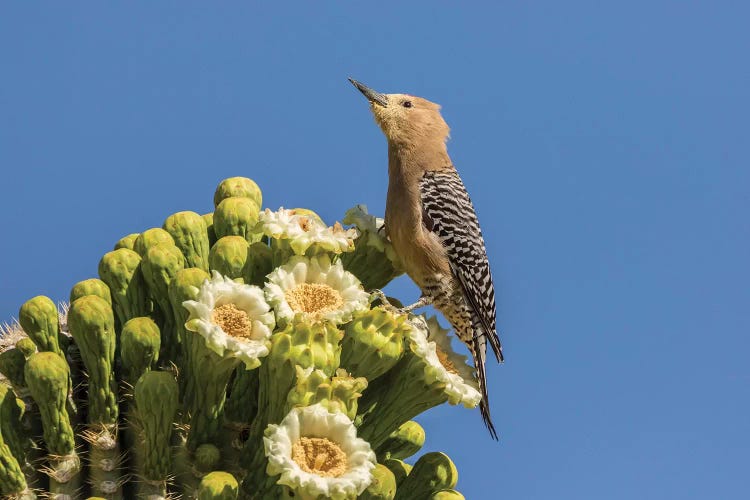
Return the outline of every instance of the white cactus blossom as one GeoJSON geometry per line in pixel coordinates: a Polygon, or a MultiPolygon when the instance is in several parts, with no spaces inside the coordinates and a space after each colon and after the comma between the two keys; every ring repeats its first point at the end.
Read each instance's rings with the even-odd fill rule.
{"type": "Polygon", "coordinates": [[[273,306],[278,324],[284,326],[296,316],[307,322],[330,321],[338,325],[350,321],[354,312],[367,310],[369,306],[369,295],[355,276],[344,269],[340,261],[332,262],[328,255],[323,254],[315,257],[294,256],[284,265],[277,268],[267,276],[267,282],[265,286],[266,300],[273,306]]]}
{"type": "Polygon", "coordinates": [[[337,500],[354,499],[372,483],[372,471],[375,467],[376,457],[369,444],[357,436],[356,427],[344,413],[332,413],[320,404],[310,406],[293,408],[278,425],[269,425],[265,432],[264,443],[265,453],[268,459],[267,474],[280,475],[278,483],[289,487],[304,500],[322,498],[337,500]],[[324,452],[315,457],[312,446],[305,449],[302,445],[305,439],[321,442],[324,452]]]}
{"type": "Polygon", "coordinates": [[[222,357],[234,357],[244,362],[248,370],[260,366],[260,358],[267,356],[269,352],[271,334],[275,326],[275,318],[270,306],[266,301],[263,290],[257,286],[241,284],[214,271],[211,279],[204,281],[198,292],[197,299],[183,302],[183,306],[190,312],[185,328],[204,337],[207,347],[222,357]],[[219,317],[228,317],[223,327],[219,317]]]}
{"type": "Polygon", "coordinates": [[[426,362],[425,377],[428,384],[437,383],[444,384],[449,403],[454,405],[461,404],[468,408],[475,408],[480,403],[482,397],[473,373],[473,368],[467,364],[467,357],[455,352],[452,347],[448,336],[449,330],[442,328],[434,316],[426,319],[423,315],[410,317],[411,327],[408,336],[411,351],[426,362]]]}
{"type": "Polygon", "coordinates": [[[265,210],[259,214],[259,220],[258,224],[265,235],[280,240],[286,240],[296,255],[304,255],[313,244],[318,249],[337,254],[354,250],[354,241],[359,235],[356,229],[345,229],[337,223],[329,227],[314,215],[281,208],[277,211],[265,210]]]}

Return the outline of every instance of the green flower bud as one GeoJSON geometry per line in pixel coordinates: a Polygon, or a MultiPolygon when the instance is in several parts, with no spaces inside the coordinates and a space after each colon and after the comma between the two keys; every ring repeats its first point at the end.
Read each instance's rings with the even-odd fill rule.
{"type": "Polygon", "coordinates": [[[213,224],[213,212],[211,212],[201,216],[204,221],[206,225],[206,229],[209,242],[209,248],[213,246],[218,239],[215,232],[213,224]]]}
{"type": "Polygon", "coordinates": [[[132,250],[134,249],[135,242],[140,235],[140,233],[132,233],[122,238],[115,243],[114,250],[122,248],[126,248],[132,250]]]}
{"type": "Polygon", "coordinates": [[[30,391],[40,410],[43,424],[45,443],[49,452],[55,455],[66,455],[72,453],[75,445],[74,436],[66,406],[67,397],[70,390],[69,367],[61,356],[52,352],[39,352],[31,356],[28,360],[25,367],[25,378],[30,391]]]}
{"type": "Polygon", "coordinates": [[[16,343],[16,347],[25,357],[27,359],[33,354],[38,351],[36,344],[28,337],[20,338],[16,343]]]}
{"type": "Polygon", "coordinates": [[[169,284],[177,272],[185,267],[185,258],[178,248],[172,244],[163,243],[157,245],[151,246],[146,252],[141,263],[142,272],[148,287],[152,295],[157,301],[163,312],[172,316],[171,306],[168,300],[168,290],[169,284]]]}
{"type": "Polygon", "coordinates": [[[236,500],[238,497],[238,482],[231,474],[221,471],[215,471],[203,477],[197,491],[197,500],[236,500]]]}
{"type": "Polygon", "coordinates": [[[446,489],[435,492],[428,498],[431,500],[465,500],[465,497],[459,492],[453,489],[446,489]]]}
{"type": "Polygon", "coordinates": [[[413,455],[419,451],[424,444],[425,438],[425,432],[420,424],[413,420],[404,423],[390,435],[376,451],[379,457],[386,459],[392,458],[399,459],[404,459],[413,455]]]}
{"type": "Polygon", "coordinates": [[[79,473],[81,469],[80,460],[75,451],[75,438],[66,406],[70,387],[70,372],[66,361],[59,355],[53,352],[39,352],[29,357],[25,369],[25,377],[30,391],[40,410],[46,447],[50,455],[50,489],[52,493],[68,493],[76,491],[81,481],[79,473]]]}
{"type": "Polygon", "coordinates": [[[127,322],[130,318],[147,315],[147,293],[140,268],[141,258],[139,254],[132,250],[122,248],[103,255],[98,270],[100,278],[105,282],[111,291],[113,308],[121,325],[127,322]]]}
{"type": "Polygon", "coordinates": [[[208,272],[208,267],[209,239],[205,222],[201,216],[194,212],[188,211],[182,211],[174,214],[167,218],[162,227],[172,236],[176,245],[185,257],[186,263],[186,267],[196,267],[208,272]]]}
{"type": "Polygon", "coordinates": [[[372,473],[373,478],[371,483],[368,487],[358,498],[358,500],[393,500],[396,494],[397,488],[396,479],[392,471],[382,464],[377,464],[372,473]]]}
{"type": "Polygon", "coordinates": [[[332,324],[326,322],[311,324],[292,320],[284,330],[273,335],[271,352],[260,368],[260,381],[259,408],[266,410],[267,421],[261,424],[264,430],[267,423],[278,423],[287,414],[286,405],[287,395],[294,385],[297,374],[297,367],[319,369],[327,376],[332,376],[339,366],[340,354],[339,342],[344,334],[332,324]]]}
{"type": "Polygon", "coordinates": [[[218,206],[224,199],[231,197],[242,197],[251,199],[258,207],[262,207],[262,194],[260,189],[256,183],[249,178],[241,177],[234,177],[223,180],[217,187],[214,196],[214,206],[218,206]]]}
{"type": "Polygon", "coordinates": [[[23,329],[36,345],[39,351],[47,351],[62,355],[59,343],[59,337],[60,333],[59,324],[59,315],[57,307],[53,301],[45,296],[38,296],[29,300],[22,305],[19,312],[19,323],[23,329]]]}
{"type": "Polygon", "coordinates": [[[122,365],[126,381],[133,386],[143,374],[154,367],[158,358],[161,343],[160,330],[154,321],[148,317],[137,317],[130,320],[123,325],[121,333],[121,353],[122,365]]]}
{"type": "Polygon", "coordinates": [[[3,433],[0,431],[0,495],[12,495],[23,492],[27,487],[26,481],[20,466],[18,462],[3,439],[3,433]]]}
{"type": "Polygon", "coordinates": [[[167,358],[176,359],[180,351],[180,340],[175,331],[173,323],[174,316],[168,294],[169,284],[178,271],[185,267],[185,258],[177,247],[168,243],[162,243],[150,247],[146,252],[141,263],[141,270],[151,295],[157,303],[162,314],[163,321],[161,331],[163,337],[162,348],[167,358]]]}
{"type": "Polygon", "coordinates": [[[258,219],[259,209],[255,202],[247,198],[235,197],[223,199],[216,208],[213,217],[215,234],[219,238],[231,235],[244,237],[248,242],[253,242],[260,241],[262,234],[254,232],[258,219]]]}
{"type": "MultiPolygon", "coordinates": [[[[118,412],[116,383],[113,370],[115,343],[114,319],[112,309],[106,301],[94,295],[78,298],[71,306],[68,315],[68,320],[71,333],[80,350],[81,356],[89,376],[89,407],[88,418],[90,424],[116,425],[118,412]]],[[[128,250],[117,250],[120,252],[128,250]]]]}
{"type": "Polygon", "coordinates": [[[365,377],[371,382],[392,368],[400,359],[404,351],[404,338],[409,328],[407,315],[394,313],[382,307],[377,308],[357,314],[351,322],[346,325],[344,338],[342,345],[341,365],[353,375],[365,377]]]}
{"type": "Polygon", "coordinates": [[[112,303],[111,293],[109,287],[101,279],[92,278],[77,283],[71,290],[69,303],[73,303],[77,299],[83,296],[90,295],[95,295],[100,297],[106,301],[111,305],[112,303]]]}
{"type": "Polygon", "coordinates": [[[6,377],[15,388],[22,389],[26,387],[26,384],[24,374],[24,369],[26,361],[26,357],[18,347],[14,347],[0,353],[0,373],[6,377]]]}
{"type": "Polygon", "coordinates": [[[33,443],[29,438],[23,419],[26,407],[24,402],[18,398],[7,382],[0,380],[0,433],[2,434],[6,444],[15,458],[22,466],[26,461],[27,454],[33,445],[33,443]]]}
{"type": "Polygon", "coordinates": [[[202,474],[208,473],[215,470],[221,459],[221,453],[218,447],[213,444],[205,443],[196,448],[194,458],[195,469],[202,474]]]}
{"type": "Polygon", "coordinates": [[[446,454],[439,452],[430,452],[422,456],[415,464],[410,474],[399,485],[395,499],[401,500],[427,500],[437,491],[454,488],[458,480],[458,473],[454,464],[446,454]]]}
{"type": "Polygon", "coordinates": [[[297,365],[296,385],[289,393],[287,400],[289,409],[296,406],[310,406],[319,402],[331,412],[340,412],[346,414],[350,419],[354,419],[357,411],[357,401],[363,391],[367,386],[367,381],[364,377],[356,378],[347,375],[346,370],[338,369],[335,377],[330,377],[321,370],[304,369],[297,365]]]}
{"type": "Polygon", "coordinates": [[[386,459],[383,463],[394,475],[396,483],[399,488],[405,478],[409,475],[413,467],[409,464],[402,461],[398,459],[386,459]]]}
{"type": "Polygon", "coordinates": [[[171,472],[172,461],[170,444],[173,422],[176,415],[178,403],[178,388],[177,383],[171,373],[158,371],[148,371],[141,376],[135,386],[134,397],[139,419],[143,432],[144,446],[143,477],[150,481],[166,481],[171,472]]]}
{"type": "Polygon", "coordinates": [[[147,250],[153,246],[160,244],[167,243],[174,245],[175,243],[173,238],[168,232],[161,228],[152,228],[145,231],[138,236],[134,243],[133,250],[138,253],[142,257],[145,255],[147,250]]]}
{"type": "Polygon", "coordinates": [[[209,266],[211,270],[217,271],[221,274],[235,280],[242,279],[249,274],[248,270],[249,244],[242,236],[224,236],[219,239],[211,248],[209,255],[209,266]]]}

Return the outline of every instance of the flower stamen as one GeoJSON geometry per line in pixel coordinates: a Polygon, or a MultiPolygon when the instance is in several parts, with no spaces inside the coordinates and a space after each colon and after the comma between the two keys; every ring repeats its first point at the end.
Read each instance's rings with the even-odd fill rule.
{"type": "Polygon", "coordinates": [[[316,315],[321,315],[338,309],[342,307],[344,303],[341,294],[329,285],[316,283],[300,283],[293,288],[285,292],[285,297],[289,305],[293,311],[309,313],[316,315]]]}
{"type": "Polygon", "coordinates": [[[233,303],[228,303],[215,308],[212,312],[211,320],[223,330],[227,334],[233,337],[248,338],[252,336],[252,323],[247,313],[239,308],[233,303]]]}
{"type": "Polygon", "coordinates": [[[347,469],[347,457],[345,453],[337,443],[325,438],[315,438],[301,437],[292,447],[292,459],[306,472],[326,477],[340,477],[347,469]]]}

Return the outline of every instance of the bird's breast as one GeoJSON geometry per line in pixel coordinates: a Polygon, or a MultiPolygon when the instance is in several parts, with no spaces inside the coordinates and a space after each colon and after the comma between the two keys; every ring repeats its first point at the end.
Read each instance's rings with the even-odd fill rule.
{"type": "Polygon", "coordinates": [[[387,234],[396,252],[403,264],[406,272],[421,289],[432,278],[439,274],[450,275],[450,268],[446,253],[437,236],[425,228],[422,221],[422,207],[418,192],[412,192],[405,186],[390,186],[386,203],[385,224],[387,234]]]}

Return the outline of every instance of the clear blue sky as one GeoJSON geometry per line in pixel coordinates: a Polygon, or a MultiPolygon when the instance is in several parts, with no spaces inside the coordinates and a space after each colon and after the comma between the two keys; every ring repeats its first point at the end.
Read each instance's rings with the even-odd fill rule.
{"type": "MultiPolygon", "coordinates": [[[[0,8],[0,216],[2,220],[0,318],[15,316],[21,303],[39,292],[64,300],[72,283],[96,275],[98,259],[123,235],[161,224],[166,216],[180,210],[210,211],[214,185],[227,176],[248,175],[262,186],[267,206],[310,207],[332,222],[358,202],[382,214],[386,185],[386,145],[361,96],[345,79],[350,75],[384,92],[408,92],[440,102],[453,134],[448,148],[470,191],[483,226],[499,294],[499,319],[508,362],[489,366],[492,407],[501,442],[489,440],[477,411],[445,406],[421,418],[428,432],[427,449],[445,450],[458,462],[461,489],[469,499],[746,499],[750,436],[750,258],[749,216],[750,12],[746,2],[474,2],[471,8],[455,2],[409,2],[276,2],[274,8],[257,2],[63,2],[3,2],[0,8]]],[[[406,300],[417,298],[417,290],[403,278],[389,292],[406,300]]]]}

